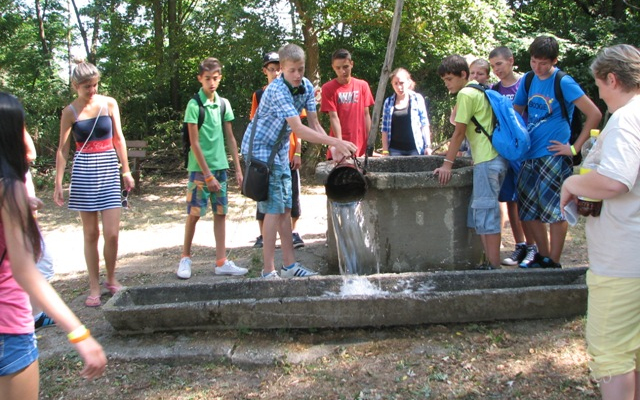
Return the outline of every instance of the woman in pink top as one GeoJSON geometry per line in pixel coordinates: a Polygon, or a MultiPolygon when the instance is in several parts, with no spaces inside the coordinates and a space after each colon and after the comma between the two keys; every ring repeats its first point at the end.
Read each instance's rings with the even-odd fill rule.
{"type": "Polygon", "coordinates": [[[69,339],[85,362],[81,375],[86,378],[93,378],[103,374],[106,364],[106,358],[102,348],[37,270],[35,263],[41,252],[41,236],[29,207],[24,177],[28,167],[23,137],[24,127],[24,111],[18,100],[12,95],[0,92],[0,279],[0,346],[3,350],[0,354],[0,392],[5,400],[37,400],[39,392],[38,354],[34,334],[34,324],[29,298],[42,305],[45,310],[68,335],[69,339]]]}

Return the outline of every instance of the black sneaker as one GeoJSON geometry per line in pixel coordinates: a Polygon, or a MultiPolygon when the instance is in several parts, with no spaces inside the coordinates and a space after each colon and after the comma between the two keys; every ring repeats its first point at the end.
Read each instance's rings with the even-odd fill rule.
{"type": "Polygon", "coordinates": [[[50,327],[56,326],[56,324],[54,320],[49,317],[46,313],[42,312],[34,324],[36,332],[42,329],[50,327]]]}
{"type": "Polygon", "coordinates": [[[257,237],[255,242],[253,246],[253,248],[262,248],[263,246],[263,236],[261,235],[257,237]]]}
{"type": "Polygon", "coordinates": [[[519,267],[522,268],[531,268],[531,263],[535,260],[540,257],[539,253],[537,251],[537,246],[535,245],[530,245],[532,246],[527,246],[527,253],[524,259],[520,262],[519,267]]]}
{"type": "Polygon", "coordinates": [[[292,233],[293,241],[293,246],[295,249],[300,248],[305,246],[304,242],[301,238],[299,234],[295,232],[292,233]]]}
{"type": "Polygon", "coordinates": [[[538,255],[530,265],[529,268],[533,268],[554,269],[558,269],[562,268],[561,264],[559,263],[554,262],[551,258],[547,257],[543,257],[538,254],[538,255]]]}
{"type": "Polygon", "coordinates": [[[502,265],[514,266],[519,264],[523,261],[527,254],[527,245],[523,243],[516,245],[515,249],[510,256],[502,260],[502,265]]]}

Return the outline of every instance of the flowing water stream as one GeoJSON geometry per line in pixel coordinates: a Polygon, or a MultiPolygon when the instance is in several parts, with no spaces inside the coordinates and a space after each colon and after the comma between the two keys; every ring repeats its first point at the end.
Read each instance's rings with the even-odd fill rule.
{"type": "Polygon", "coordinates": [[[344,278],[344,282],[338,296],[377,295],[386,293],[372,283],[364,276],[379,273],[379,260],[374,243],[376,239],[373,226],[367,224],[362,211],[362,203],[358,201],[343,203],[330,200],[330,210],[335,238],[337,246],[340,273],[344,278]]]}

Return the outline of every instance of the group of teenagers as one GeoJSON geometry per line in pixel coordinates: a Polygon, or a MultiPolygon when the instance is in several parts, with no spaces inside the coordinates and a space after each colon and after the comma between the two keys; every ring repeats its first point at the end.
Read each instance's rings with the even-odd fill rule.
{"type": "MultiPolygon", "coordinates": [[[[532,145],[526,159],[516,165],[508,162],[496,152],[485,135],[477,133],[472,118],[487,127],[491,125],[492,111],[482,92],[466,86],[489,76],[489,70],[471,72],[465,57],[455,55],[444,58],[437,71],[450,93],[456,96],[454,132],[441,166],[434,171],[442,185],[448,184],[463,140],[467,141],[474,164],[473,190],[467,222],[481,237],[487,260],[484,269],[499,268],[501,235],[500,192],[507,189],[511,225],[521,223],[521,234],[514,228],[518,248],[504,263],[513,265],[524,262],[530,249],[535,249],[527,267],[557,268],[568,227],[561,209],[581,196],[604,200],[600,217],[588,217],[586,230],[590,269],[587,274],[589,301],[586,333],[593,375],[600,383],[603,399],[640,399],[640,265],[634,250],[640,239],[640,50],[627,44],[602,48],[591,65],[592,74],[611,115],[598,140],[598,167],[586,175],[573,175],[571,157],[601,120],[601,112],[569,75],[560,80],[568,108],[577,107],[586,115],[583,131],[573,145],[569,144],[570,130],[558,106],[553,84],[560,47],[554,37],[542,36],[535,39],[529,48],[533,80],[526,94],[513,70],[513,54],[503,46],[489,53],[489,64],[501,82],[493,88],[512,98],[516,111],[526,112],[532,145]]],[[[299,176],[301,140],[328,145],[331,159],[365,155],[371,123],[369,107],[375,104],[367,83],[351,76],[353,61],[347,50],[335,51],[331,63],[337,77],[322,87],[321,112],[328,112],[331,126],[329,136],[318,121],[314,85],[305,76],[305,52],[298,45],[286,44],[276,53],[265,54],[262,67],[269,84],[254,94],[251,118],[239,150],[230,125],[234,117],[230,104],[215,92],[222,78],[222,65],[214,57],[201,62],[197,77],[201,87],[198,94],[206,115],[199,125],[200,106],[194,98],[187,105],[185,117],[191,144],[188,161],[187,208],[183,251],[177,274],[184,279],[191,277],[191,244],[198,219],[205,214],[210,200],[213,212],[216,247],[215,274],[244,275],[248,271],[226,259],[225,218],[227,211],[227,150],[234,165],[237,184],[242,187],[243,173],[239,154],[266,162],[273,150],[275,155],[270,174],[268,200],[257,202],[263,258],[262,279],[274,279],[312,276],[318,274],[296,262],[294,249],[302,240],[293,231],[299,212],[299,176]],[[279,272],[275,265],[276,236],[280,236],[283,264],[279,272]]],[[[13,95],[0,93],[0,347],[0,391],[8,399],[36,399],[38,395],[38,364],[31,302],[41,306],[66,333],[86,364],[81,374],[89,379],[102,375],[106,365],[105,352],[34,266],[42,252],[42,240],[24,182],[28,169],[23,106],[13,95]]],[[[104,288],[113,294],[122,288],[115,276],[120,212],[127,193],[135,186],[129,168],[117,102],[113,98],[96,94],[100,75],[94,65],[84,62],[75,68],[71,81],[78,97],[62,112],[59,148],[56,161],[55,203],[64,204],[63,178],[73,135],[75,143],[68,206],[80,213],[84,234],[84,249],[91,288],[84,304],[89,307],[101,306],[98,241],[101,219],[106,273],[104,288]]],[[[382,156],[432,154],[429,125],[424,99],[413,91],[414,84],[407,70],[397,69],[390,75],[394,94],[384,101],[382,123],[382,156]]]]}
{"type": "Polygon", "coordinates": [[[469,86],[487,79],[489,71],[486,60],[479,60],[468,65],[464,57],[454,55],[445,58],[437,70],[449,92],[456,95],[453,121],[455,129],[441,167],[434,171],[443,186],[451,180],[451,170],[463,140],[467,140],[474,163],[473,190],[470,202],[468,224],[480,235],[487,260],[480,269],[494,269],[500,266],[500,201],[507,201],[510,220],[517,246],[513,254],[501,263],[526,268],[558,268],[568,226],[564,213],[565,207],[579,198],[603,199],[602,212],[598,217],[587,217],[586,228],[589,269],[587,273],[588,303],[586,334],[592,375],[599,383],[603,400],[640,400],[640,262],[634,255],[634,245],[640,242],[640,49],[624,44],[604,48],[597,54],[590,67],[596,85],[610,115],[593,149],[583,162],[598,166],[586,174],[574,175],[572,159],[589,136],[590,130],[600,128],[602,113],[571,76],[566,75],[559,80],[568,115],[577,107],[585,117],[583,128],[574,143],[570,144],[571,124],[564,115],[555,87],[559,46],[554,37],[538,36],[529,47],[530,64],[533,76],[528,87],[525,76],[517,77],[513,72],[513,56],[506,47],[495,48],[489,55],[489,65],[500,81],[491,88],[512,99],[515,110],[524,116],[531,139],[531,148],[521,162],[509,162],[499,155],[476,125],[491,126],[492,110],[483,92],[469,86]]]}

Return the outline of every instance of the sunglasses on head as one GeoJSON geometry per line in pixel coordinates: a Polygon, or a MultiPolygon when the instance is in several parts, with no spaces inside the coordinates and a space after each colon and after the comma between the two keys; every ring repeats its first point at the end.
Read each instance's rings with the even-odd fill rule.
{"type": "Polygon", "coordinates": [[[122,199],[121,200],[121,204],[123,208],[129,208],[128,198],[129,192],[129,190],[125,190],[127,189],[123,190],[121,195],[122,199]]]}

